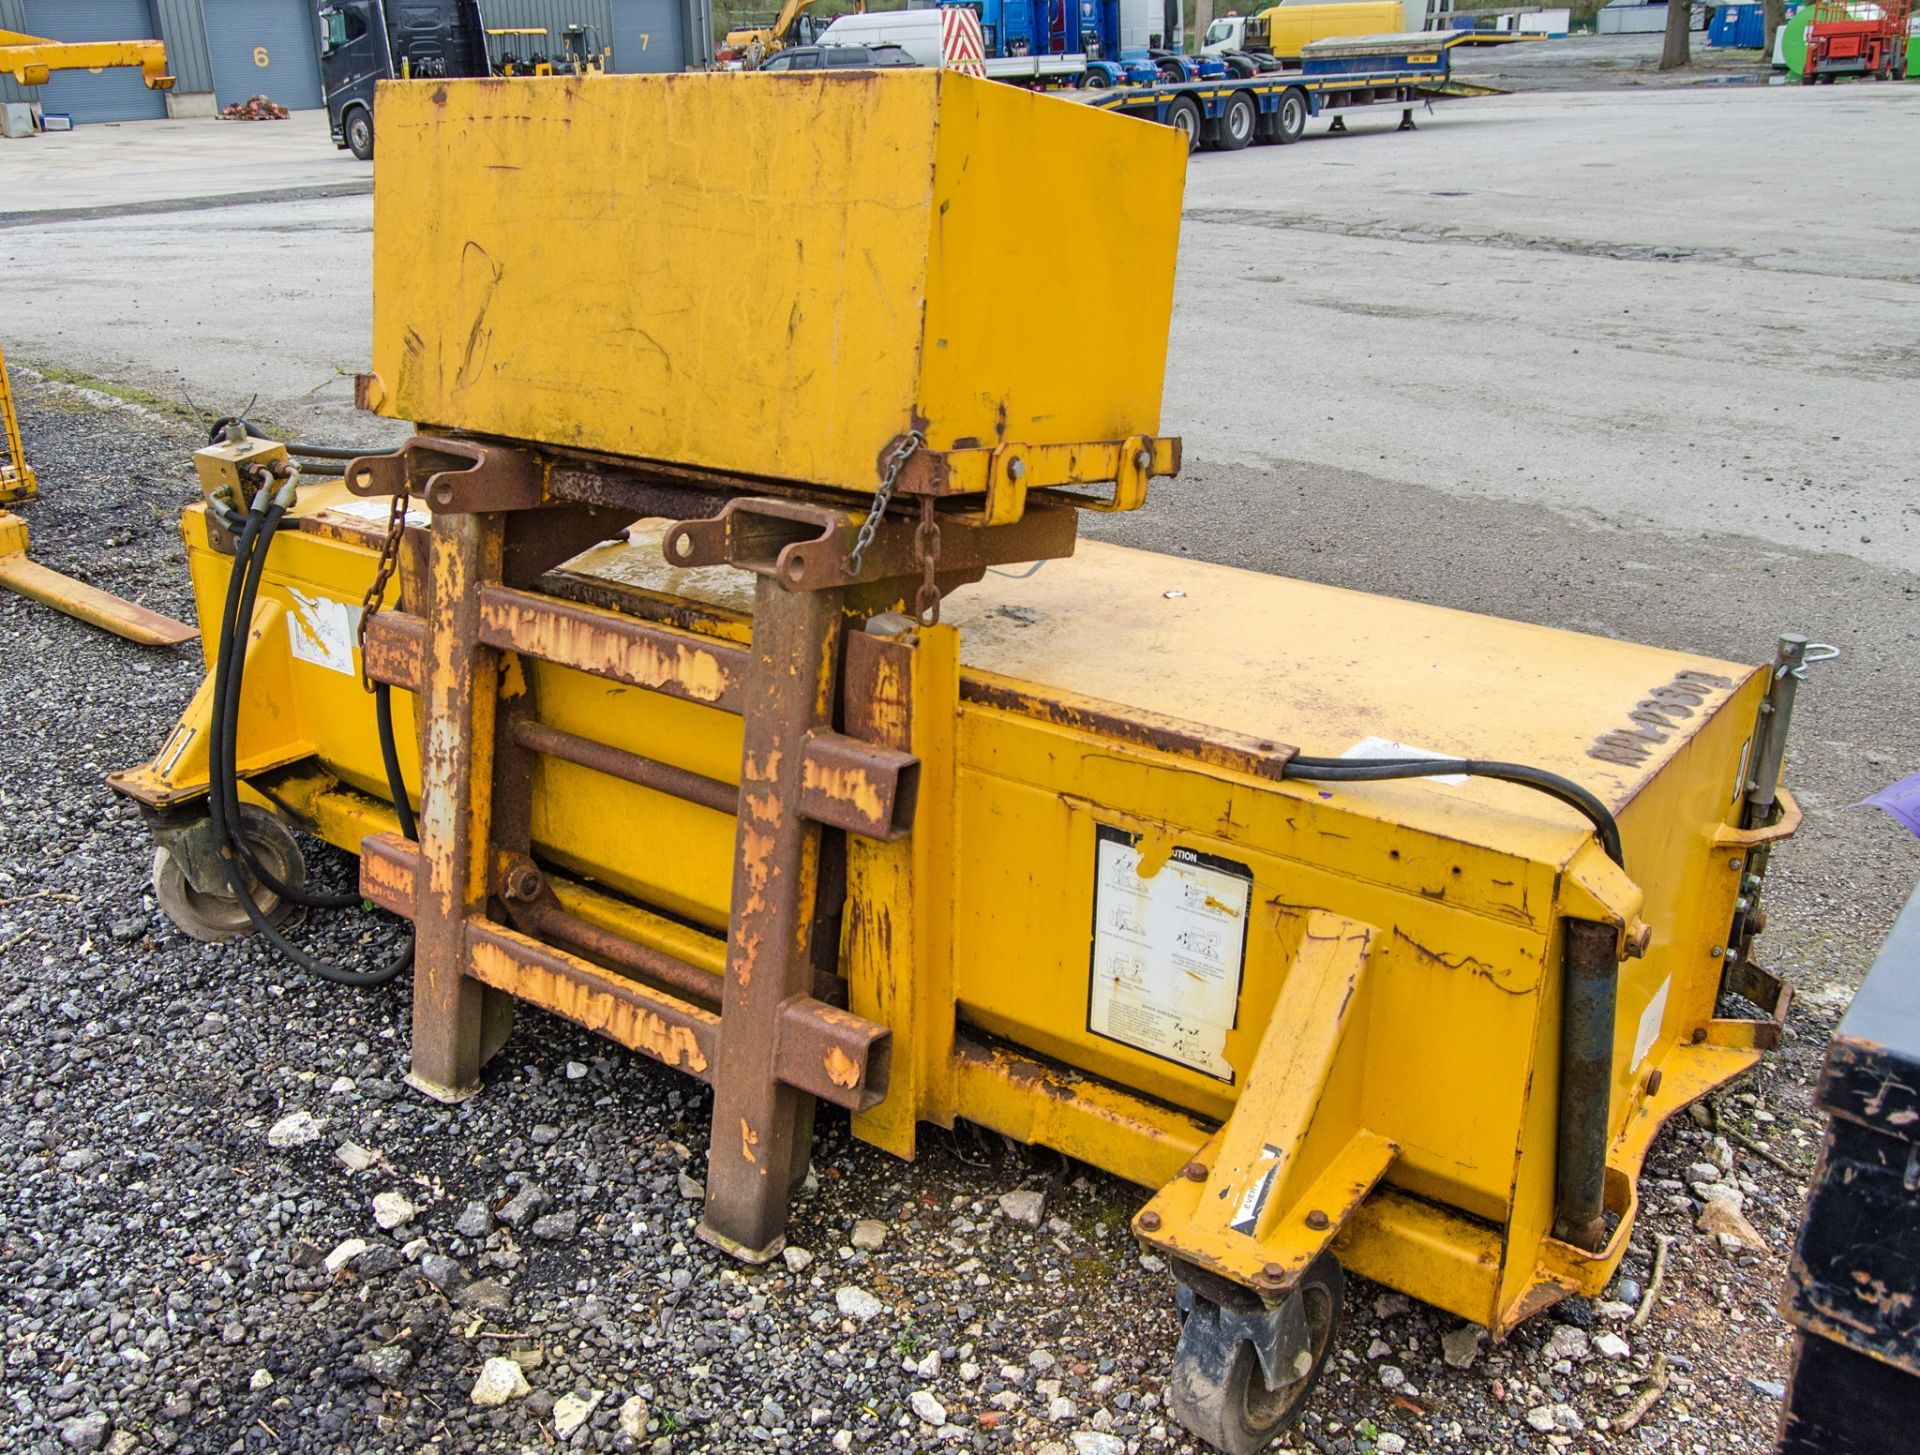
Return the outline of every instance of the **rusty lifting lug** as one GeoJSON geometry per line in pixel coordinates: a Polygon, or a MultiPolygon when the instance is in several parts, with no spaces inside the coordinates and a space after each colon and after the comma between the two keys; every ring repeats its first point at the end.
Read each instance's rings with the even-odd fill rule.
{"type": "Polygon", "coordinates": [[[508,446],[417,434],[391,454],[355,457],[343,474],[349,492],[362,497],[387,497],[405,493],[421,497],[432,511],[468,514],[532,509],[546,503],[544,466],[537,455],[508,446]]]}
{"type": "MultiPolygon", "coordinates": [[[[714,518],[678,522],[666,532],[662,546],[669,564],[682,567],[731,565],[777,581],[789,591],[802,592],[918,576],[922,567],[912,518],[884,517],[857,573],[850,558],[863,513],[804,501],[755,497],[730,500],[714,518]]],[[[1076,536],[1076,513],[1071,507],[1035,504],[1017,522],[989,527],[959,516],[944,533],[939,566],[943,579],[975,581],[991,566],[1071,556],[1076,536]]]]}

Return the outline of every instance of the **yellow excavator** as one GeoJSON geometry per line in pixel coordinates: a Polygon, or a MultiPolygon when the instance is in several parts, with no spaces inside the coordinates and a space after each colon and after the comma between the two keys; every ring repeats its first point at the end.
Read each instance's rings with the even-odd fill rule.
{"type": "Polygon", "coordinates": [[[158,40],[90,42],[60,42],[0,28],[0,71],[22,86],[46,85],[53,71],[78,69],[91,70],[138,66],[145,84],[153,90],[171,90],[176,80],[168,71],[164,45],[158,40]]]}
{"type": "MultiPolygon", "coordinates": [[[[803,15],[816,0],[784,0],[783,7],[771,25],[741,28],[729,31],[715,57],[721,65],[751,70],[759,68],[768,57],[791,45],[809,43],[811,32],[803,32],[803,15]]],[[[856,0],[852,12],[864,14],[867,9],[866,0],[856,0]]]]}

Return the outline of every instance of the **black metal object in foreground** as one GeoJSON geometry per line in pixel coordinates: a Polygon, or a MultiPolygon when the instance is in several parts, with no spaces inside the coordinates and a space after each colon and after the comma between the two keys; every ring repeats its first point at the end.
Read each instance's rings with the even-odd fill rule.
{"type": "Polygon", "coordinates": [[[1901,1448],[1920,1421],[1920,895],[1917,888],[1850,1007],[1829,1049],[1816,1100],[1830,1122],[1790,1269],[1786,1316],[1799,1329],[1779,1455],[1863,1455],[1901,1448]]]}

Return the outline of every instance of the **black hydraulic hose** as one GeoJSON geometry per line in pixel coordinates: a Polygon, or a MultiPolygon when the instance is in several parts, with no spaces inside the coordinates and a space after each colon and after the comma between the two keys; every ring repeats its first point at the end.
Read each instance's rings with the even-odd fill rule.
{"type": "Polygon", "coordinates": [[[1622,842],[1616,820],[1601,799],[1578,783],[1552,772],[1519,764],[1498,761],[1463,759],[1405,759],[1383,760],[1294,757],[1282,769],[1282,776],[1303,781],[1360,782],[1411,779],[1447,774],[1464,774],[1515,783],[1541,791],[1575,808],[1591,822],[1605,852],[1613,862],[1624,867],[1622,842]]]}
{"type": "MultiPolygon", "coordinates": [[[[364,456],[386,453],[384,449],[376,447],[359,448],[302,441],[287,441],[284,445],[289,454],[304,458],[327,461],[344,462],[364,456]]],[[[243,417],[229,416],[216,420],[210,431],[209,443],[220,443],[224,438],[227,427],[231,424],[239,424],[251,438],[270,439],[268,435],[243,417]]]]}
{"type": "MultiPolygon", "coordinates": [[[[251,609],[273,534],[287,506],[278,502],[264,511],[268,489],[263,488],[248,516],[236,553],[221,628],[221,655],[216,665],[214,721],[210,724],[210,774],[209,813],[223,871],[233,894],[256,929],[280,955],[323,980],[351,987],[373,988],[389,983],[412,964],[414,949],[412,935],[391,961],[372,970],[357,970],[308,954],[283,937],[258,907],[234,849],[257,864],[239,831],[236,761],[231,734],[222,727],[231,720],[227,710],[230,697],[237,703],[244,676],[244,650],[235,648],[241,621],[251,621],[251,609]]],[[[393,729],[389,688],[380,683],[376,692],[376,714],[383,762],[399,822],[409,838],[416,836],[416,825],[401,774],[393,729]]]]}
{"type": "Polygon", "coordinates": [[[233,653],[216,663],[216,707],[219,732],[209,751],[218,753],[215,780],[223,797],[227,820],[236,827],[230,843],[255,878],[278,896],[313,909],[347,909],[362,902],[358,894],[315,894],[285,884],[262,862],[239,832],[240,812],[237,769],[238,727],[246,653],[245,633],[250,625],[271,545],[287,506],[277,499],[269,507],[252,541],[251,551],[244,559],[236,551],[236,564],[244,579],[232,630],[233,653]]]}

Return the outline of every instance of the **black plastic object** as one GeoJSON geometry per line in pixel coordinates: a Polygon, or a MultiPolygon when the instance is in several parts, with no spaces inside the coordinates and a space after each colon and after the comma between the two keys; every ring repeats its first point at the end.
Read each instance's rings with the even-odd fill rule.
{"type": "Polygon", "coordinates": [[[1779,1453],[1786,1455],[1878,1455],[1903,1447],[1920,1423],[1920,889],[1916,889],[1838,1029],[1828,1052],[1816,1100],[1829,1122],[1790,1270],[1786,1315],[1798,1331],[1779,1453]]]}

